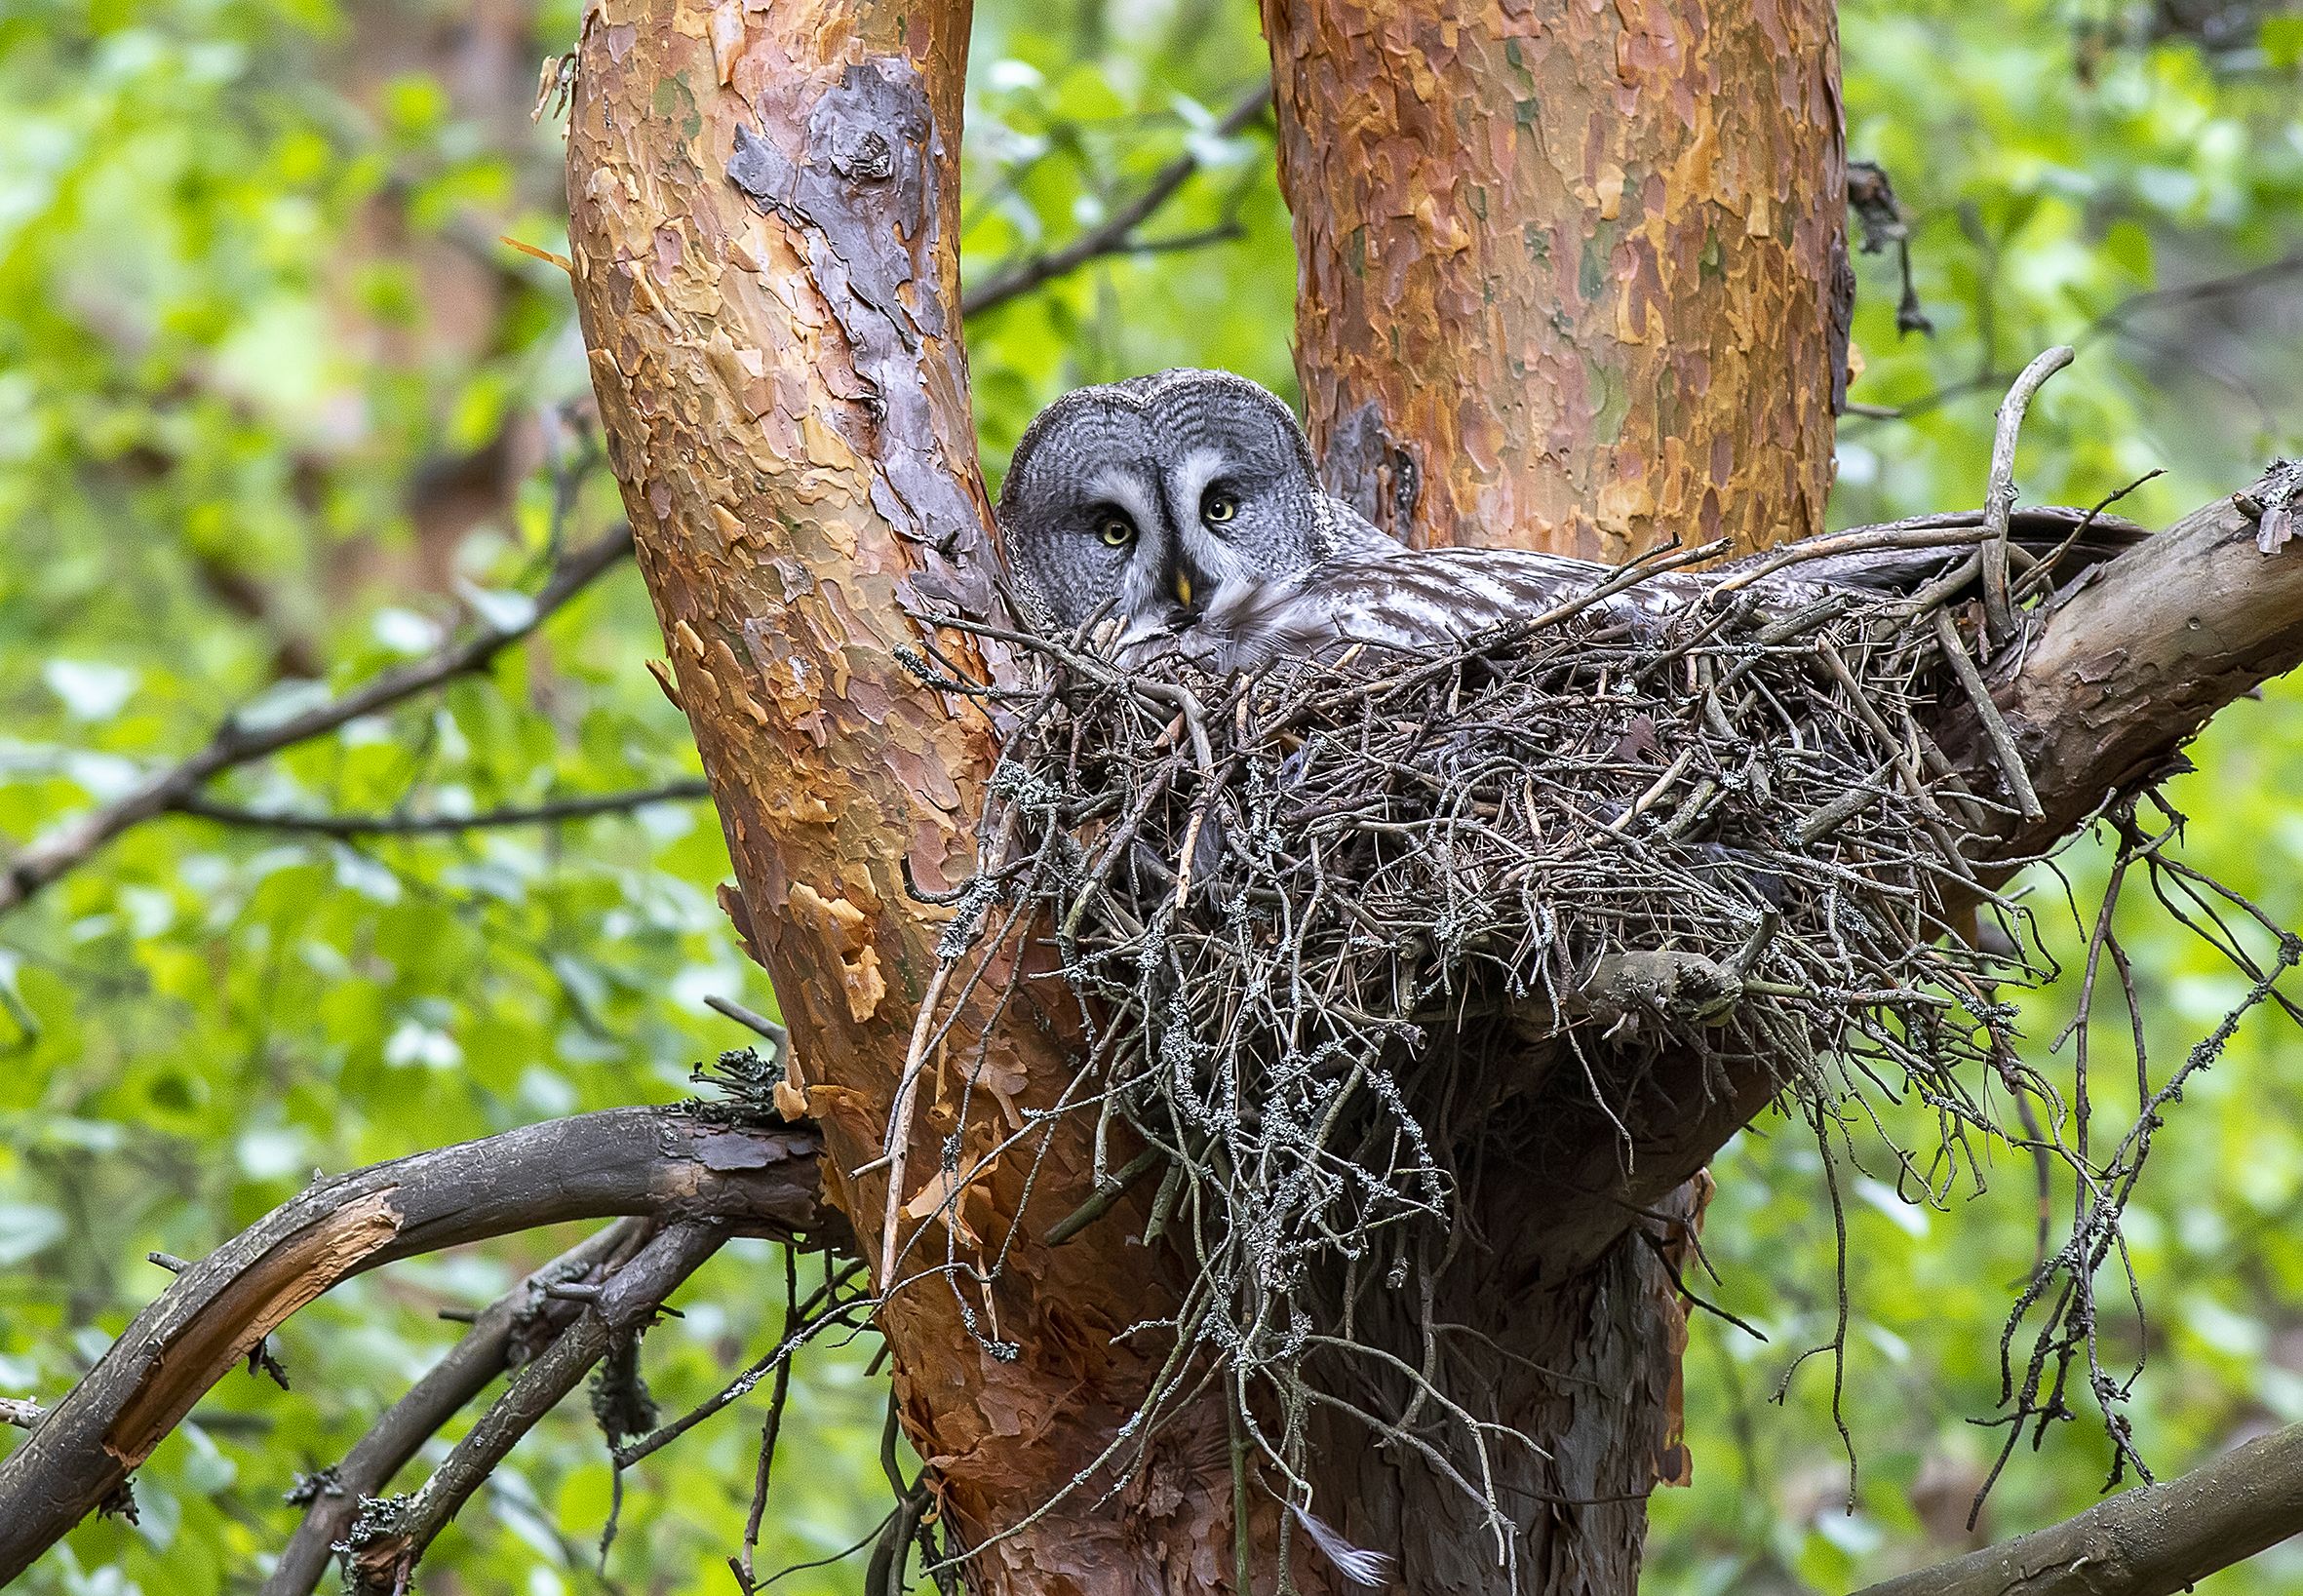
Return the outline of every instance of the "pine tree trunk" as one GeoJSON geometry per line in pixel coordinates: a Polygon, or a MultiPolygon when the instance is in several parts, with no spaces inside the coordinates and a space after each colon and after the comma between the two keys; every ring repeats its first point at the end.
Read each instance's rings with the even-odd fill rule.
{"type": "MultiPolygon", "coordinates": [[[[1419,4],[1412,0],[1263,0],[1280,126],[1280,171],[1300,254],[1297,364],[1327,485],[1394,535],[1421,544],[1514,545],[1614,560],[1672,538],[1750,548],[1821,530],[1851,305],[1835,9],[1828,1],[1419,4]]],[[[1648,1491],[1688,1467],[1676,1431],[1684,1313],[1663,1260],[1671,1226],[1641,1222],[1615,1160],[1604,1155],[1489,1176],[1482,1233],[1514,1235],[1520,1264],[1488,1254],[1455,1263],[1451,1388],[1471,1412],[1512,1423],[1544,1449],[1495,1448],[1496,1493],[1515,1523],[1518,1587],[1549,1596],[1623,1596],[1636,1589],[1648,1491]],[[1625,1203],[1590,1200],[1611,1184],[1625,1203]]],[[[1405,1445],[1370,1453],[1349,1422],[1329,1422],[1316,1483],[1353,1541],[1396,1556],[1406,1590],[1450,1594],[1506,1590],[1495,1542],[1468,1494],[1405,1445]]],[[[1653,1104],[1659,1146],[1640,1148],[1635,1170],[1675,1175],[1765,1095],[1746,1082],[1700,1134],[1680,1141],[1685,1104],[1653,1104]]],[[[1692,1185],[1654,1205],[1691,1220],[1700,1206],[1692,1185]]],[[[1390,1350],[1413,1361],[1418,1338],[1400,1324],[1390,1350]]]]}
{"type": "MultiPolygon", "coordinates": [[[[876,1254],[890,1175],[876,1165],[912,1028],[937,965],[936,940],[951,913],[909,897],[903,870],[927,893],[963,883],[994,743],[976,707],[926,687],[899,659],[921,639],[906,610],[947,595],[972,615],[997,614],[957,319],[957,142],[968,7],[947,2],[685,6],[671,0],[605,0],[584,19],[569,138],[570,241],[579,307],[613,465],[738,876],[727,906],[778,993],[812,1113],[824,1129],[826,1191],[876,1254]]],[[[1054,1251],[1030,1239],[1090,1194],[1084,1128],[1063,1120],[1036,1174],[1023,1236],[995,1284],[928,1274],[881,1309],[905,1429],[933,1469],[942,1516],[964,1543],[994,1542],[974,1562],[979,1589],[1014,1593],[1213,1591],[1230,1566],[1230,1477],[1220,1439],[1180,1431],[1163,1439],[1143,1488],[1106,1503],[1103,1483],[1066,1491],[1137,1405],[1153,1366],[1116,1332],[1173,1306],[1176,1280],[1103,1242],[1142,1226],[1142,1213],[1054,1251]]],[[[956,1075],[979,1071],[1002,1133],[1055,1101],[1069,1075],[1065,1052],[1024,1001],[995,1017],[979,1001],[950,1052],[924,1085],[909,1145],[907,1200],[937,1176],[956,1075]]],[[[1034,1171],[1030,1155],[1005,1158],[960,1210],[995,1240],[1034,1171]]],[[[995,1128],[977,1111],[964,1156],[979,1157],[995,1128]]],[[[938,1231],[906,1268],[941,1261],[938,1231]]]]}
{"type": "Polygon", "coordinates": [[[1281,131],[1280,171],[1299,249],[1298,364],[1311,428],[1334,488],[1392,533],[1417,543],[1532,546],[1612,560],[1669,537],[1755,546],[1821,529],[1849,299],[1835,7],[1823,0],[1717,4],[1704,0],[1264,0],[1281,131]]]}

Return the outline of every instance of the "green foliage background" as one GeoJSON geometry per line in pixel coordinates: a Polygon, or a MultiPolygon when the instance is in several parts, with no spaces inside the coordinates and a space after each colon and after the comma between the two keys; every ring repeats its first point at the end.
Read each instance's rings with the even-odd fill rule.
{"type": "MultiPolygon", "coordinates": [[[[406,657],[534,583],[548,547],[611,524],[613,487],[585,450],[585,370],[565,278],[495,238],[565,250],[557,127],[527,120],[535,61],[573,41],[575,0],[448,5],[325,0],[13,0],[0,10],[0,843],[22,842],[201,741],[223,713],[273,714],[406,657]]],[[[325,1171],[594,1107],[683,1097],[691,1062],[744,1039],[703,997],[773,1003],[712,902],[727,862],[708,807],[690,801],[565,827],[352,844],[169,819],[139,829],[0,925],[0,1395],[57,1396],[165,1281],[147,1250],[198,1256],[325,1171]]],[[[2303,249],[2302,19],[2238,5],[1850,0],[1843,19],[1852,153],[1887,164],[1913,217],[1916,281],[1934,337],[1897,336],[1891,258],[1863,259],[1858,402],[1907,411],[1844,424],[1838,520],[1978,502],[1997,390],[2038,346],[2074,339],[2084,356],[2033,410],[2019,477],[2031,497],[2088,502],[2164,467],[2126,506],[2154,524],[2249,480],[2267,453],[2294,448],[2303,249]]],[[[1658,1499],[1651,1588],[1668,1592],[1835,1590],[1971,1544],[1961,1521],[1995,1442],[1998,1328],[2030,1259],[2037,1201],[2027,1162],[2001,1149],[1942,1206],[1907,1202],[1877,1134],[1850,1133],[1848,1421],[1861,1464],[1852,1502],[1821,1359],[1770,1403],[1794,1356],[1831,1333],[1835,1242],[1814,1138],[1771,1121],[1718,1161],[1706,1293],[1768,1338],[1699,1317],[1688,1364],[1696,1487],[1658,1499]]],[[[1226,241],[1105,260],[969,327],[980,426],[995,471],[1033,409],[1068,386],[1172,364],[1227,366],[1288,391],[1293,261],[1265,132],[1224,140],[1211,125],[1263,68],[1251,9],[1207,0],[980,5],[966,142],[971,274],[1088,226],[1184,148],[1206,169],[1145,232],[1226,241]]],[[[2128,1228],[2151,1318],[2110,1330],[2114,1351],[2150,1350],[2131,1412],[2148,1458],[2170,1473],[2303,1410],[2303,1080],[2287,1021],[2260,1016],[2171,1115],[2128,1228]]],[[[280,1497],[298,1471],[332,1461],[449,1341],[438,1309],[480,1305],[571,1234],[398,1265],[333,1293],[279,1338],[295,1389],[231,1379],[137,1477],[140,1524],[89,1523],[23,1583],[41,1594],[250,1589],[294,1522],[280,1497]]],[[[641,787],[695,770],[683,725],[640,667],[661,644],[631,570],[613,573],[487,675],[229,778],[215,797],[276,809],[457,811],[641,787]]],[[[528,1440],[425,1564],[426,1589],[723,1591],[749,1488],[758,1411],[727,1415],[636,1471],[605,1577],[593,1551],[609,1500],[599,1440],[576,1404],[528,1440]]],[[[2303,924],[2303,695],[2284,685],[2223,716],[2173,795],[2194,816],[2189,855],[2303,924]]],[[[881,1391],[865,1343],[805,1355],[762,1567],[837,1552],[878,1519],[881,1391]]],[[[669,1405],[699,1397],[763,1346],[781,1269],[764,1245],[732,1246],[646,1343],[650,1380],[669,1405]]],[[[2140,907],[2126,921],[2164,1070],[2241,990],[2210,953],[2140,907]]],[[[2003,1536],[2087,1505],[2109,1454],[2086,1413],[2010,1465],[1977,1534],[2003,1536]]],[[[2303,1555],[2288,1551],[2218,1577],[2215,1593],[2303,1591],[2303,1555]]],[[[794,1593],[855,1588],[854,1563],[788,1579],[794,1593]]],[[[2070,995],[2026,1000],[2042,1056],[2070,995]]]]}

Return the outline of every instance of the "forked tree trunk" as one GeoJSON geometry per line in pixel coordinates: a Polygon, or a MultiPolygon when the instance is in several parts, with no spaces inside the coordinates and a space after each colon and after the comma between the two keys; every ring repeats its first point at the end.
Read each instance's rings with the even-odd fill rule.
{"type": "MultiPolygon", "coordinates": [[[[617,475],[738,873],[734,913],[792,1022],[832,1198],[876,1237],[888,1194],[880,1143],[946,913],[907,897],[902,864],[931,891],[963,881],[994,743],[975,708],[922,684],[898,659],[921,635],[908,611],[940,599],[991,613],[990,552],[956,319],[956,157],[967,7],[953,0],[598,0],[585,17],[568,153],[576,292],[617,475]]],[[[1302,363],[1315,429],[1346,490],[1418,537],[1615,551],[1675,530],[1762,541],[1814,527],[1829,474],[1833,274],[1842,267],[1836,72],[1828,6],[1786,0],[1711,25],[1701,8],[1513,6],[1454,19],[1271,4],[1287,180],[1304,266],[1302,363]]],[[[910,1284],[882,1309],[906,1429],[928,1460],[985,1592],[1193,1592],[1231,1589],[1230,1474],[1217,1407],[1163,1434],[1138,1482],[1105,1500],[1106,1478],[1067,1491],[1132,1411],[1162,1349],[1113,1333],[1171,1309],[1179,1281],[1135,1246],[1125,1214],[1057,1250],[1035,1239],[1088,1194],[1085,1127],[1059,1120],[1006,1270],[987,1287],[960,1275],[910,1284]]],[[[1490,1170],[1474,1197],[1492,1250],[1455,1279],[1453,1375],[1547,1450],[1501,1460],[1523,1590],[1623,1593],[1635,1585],[1644,1497],[1665,1459],[1678,1316],[1635,1211],[1660,1211],[1725,1130],[1644,1153],[1636,1184],[1615,1169],[1612,1135],[1559,1109],[1548,1136],[1577,1156],[1490,1170]]],[[[1400,1557],[1405,1589],[1502,1590],[1498,1557],[1464,1499],[1416,1460],[1339,1430],[1320,1464],[1347,1535],[1400,1557]]],[[[959,1028],[989,1040],[981,1068],[1017,1117],[1057,1101],[1068,1066],[1052,1032],[1014,1005],[959,1028]]],[[[1019,1209],[1032,1159],[1005,1157],[960,1209],[988,1236],[1019,1209]]],[[[953,1105],[929,1083],[912,1131],[904,1199],[934,1178],[953,1105]]],[[[1258,1507],[1256,1589],[1270,1590],[1275,1523],[1258,1507]]],[[[1332,1578],[1297,1537],[1296,1577],[1314,1591],[1332,1578]]]]}

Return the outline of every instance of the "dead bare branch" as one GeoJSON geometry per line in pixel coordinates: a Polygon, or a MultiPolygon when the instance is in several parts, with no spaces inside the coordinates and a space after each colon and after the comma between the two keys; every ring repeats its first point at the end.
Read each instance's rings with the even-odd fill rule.
{"type": "MultiPolygon", "coordinates": [[[[2071,337],[2072,347],[2082,349],[2104,338],[2117,338],[2128,334],[2130,323],[2142,315],[2171,306],[2206,303],[2242,295],[2303,274],[2303,253],[2235,273],[2138,292],[2113,305],[2071,337]]],[[[1975,393],[2006,388],[2017,375],[1987,360],[1979,370],[1896,406],[1851,404],[1849,417],[1864,421],[1909,420],[1975,393]]]]}
{"type": "Polygon", "coordinates": [[[325,1575],[335,1542],[343,1539],[364,1499],[377,1497],[429,1438],[511,1364],[516,1347],[539,1335],[555,1336],[577,1316],[579,1304],[544,1293],[547,1283],[590,1275],[612,1256],[640,1242],[644,1226],[637,1220],[624,1220],[604,1229],[532,1272],[482,1313],[454,1348],[382,1416],[334,1468],[310,1481],[306,1513],[262,1588],[261,1596],[308,1596],[325,1575]]]}
{"type": "MultiPolygon", "coordinates": [[[[2219,709],[2303,662],[2303,551],[2283,547],[2267,555],[2256,544],[2258,520],[2280,507],[2303,503],[2303,466],[2278,461],[2249,490],[2215,500],[2095,569],[2048,607],[2037,631],[1997,656],[1986,676],[2044,812],[2033,821],[2010,808],[1971,856],[1986,885],[2045,852],[2118,797],[2178,768],[2181,749],[2219,709]]],[[[1687,1111],[1658,1118],[1634,1144],[1628,1178],[1618,1164],[1619,1149],[1601,1138],[1544,1168],[1545,1264],[1568,1271],[1593,1261],[1645,1209],[1695,1172],[1771,1100],[1774,1085],[1758,1070],[1712,1091],[1692,1070],[1683,1077],[1659,1070],[1651,1084],[1660,1100],[1690,1106],[1687,1111]]],[[[1987,791],[1998,766],[1983,720],[1964,696],[1946,700],[1930,733],[1951,766],[1975,791],[1987,791]]],[[[1563,1078],[1555,1086],[1559,1112],[1572,1112],[1573,1084],[1563,1078]]],[[[1951,901],[1946,916],[1965,913],[1951,901]]]]}
{"type": "Polygon", "coordinates": [[[2303,1424],[2254,1439],[2178,1479],[2127,1492],[2056,1526],[1867,1587],[1856,1596],[1998,1596],[2019,1589],[2026,1596],[2166,1596],[2288,1538],[2303,1524],[2303,1424]]]}
{"type": "Polygon", "coordinates": [[[742,1233],[843,1237],[845,1225],[819,1201],[814,1161],[819,1144],[812,1127],[752,1128],[690,1107],[624,1109],[578,1115],[381,1164],[318,1184],[184,1271],[0,1465],[0,1582],[4,1584],[113,1493],[204,1395],[288,1316],[343,1279],[400,1258],[564,1221],[633,1215],[718,1221],[742,1233]]]}
{"type": "Polygon", "coordinates": [[[408,1589],[410,1572],[433,1540],[527,1431],[573,1390],[618,1341],[645,1326],[671,1292],[717,1251],[730,1232],[725,1225],[711,1220],[678,1219],[665,1226],[628,1262],[609,1274],[573,1324],[517,1375],[507,1391],[453,1448],[440,1469],[410,1498],[366,1502],[347,1538],[348,1590],[359,1596],[399,1596],[408,1589]]]}
{"type": "Polygon", "coordinates": [[[2068,346],[2053,346],[2034,358],[2010,386],[1998,410],[1985,509],[1988,536],[1983,545],[1983,589],[1987,636],[1995,645],[2007,639],[2014,625],[2010,596],[2009,520],[2018,493],[2013,479],[2014,456],[2021,424],[2032,399],[2049,378],[2072,363],[2076,353],[2068,346]]]}

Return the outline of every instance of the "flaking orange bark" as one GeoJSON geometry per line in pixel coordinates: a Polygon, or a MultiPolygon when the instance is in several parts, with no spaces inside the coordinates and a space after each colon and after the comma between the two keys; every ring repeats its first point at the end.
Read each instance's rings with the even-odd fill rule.
{"type": "Polygon", "coordinates": [[[1299,256],[1298,365],[1312,433],[1332,487],[1386,529],[1415,543],[1531,547],[1611,561],[1669,538],[1756,546],[1819,530],[1832,468],[1832,415],[1846,341],[1845,175],[1834,7],[1822,0],[1714,6],[1696,0],[1263,0],[1274,63],[1282,184],[1292,210],[1299,256]]]}
{"type": "MultiPolygon", "coordinates": [[[[569,195],[577,296],[613,465],[731,852],[748,938],[773,978],[826,1148],[826,1186],[862,1236],[878,1236],[888,1189],[879,1143],[948,912],[907,896],[904,864],[930,893],[961,883],[974,868],[973,828],[996,743],[977,706],[925,685],[900,659],[923,638],[916,613],[936,603],[994,614],[988,533],[957,320],[956,157],[968,9],[964,4],[604,0],[585,15],[570,130],[569,195]]],[[[1120,1214],[1096,1235],[1050,1252],[1029,1239],[1089,1194],[1086,1126],[1064,1121],[1038,1172],[1025,1237],[993,1283],[929,1274],[881,1308],[904,1422],[962,1543],[986,1540],[1058,1498],[1132,1412],[1153,1371],[1119,1330],[1173,1309],[1175,1280],[1112,1250],[1131,1228],[1120,1214]]],[[[980,1589],[1033,1593],[1216,1590],[1229,1567],[1229,1473],[1220,1451],[1188,1426],[1157,1446],[1141,1487],[1106,1503],[1103,1479],[975,1559],[980,1589]]],[[[1006,1131],[1063,1091],[1066,1057],[1020,1002],[995,1018],[980,1002],[955,1033],[986,1042],[981,1068],[1006,1131]]],[[[951,1104],[929,1093],[913,1126],[904,1201],[937,1180],[951,1104]]],[[[975,1226],[1016,1214],[1031,1156],[1009,1156],[988,1172],[961,1210],[975,1226]]],[[[932,1226],[913,1265],[941,1261],[942,1231],[932,1226]]],[[[971,1166],[989,1140],[980,1110],[964,1155],[971,1166]]]]}

